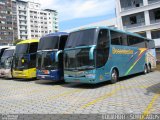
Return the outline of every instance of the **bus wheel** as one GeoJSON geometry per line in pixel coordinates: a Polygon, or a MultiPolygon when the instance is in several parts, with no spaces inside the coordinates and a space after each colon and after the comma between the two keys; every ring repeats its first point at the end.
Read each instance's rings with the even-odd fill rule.
{"type": "Polygon", "coordinates": [[[143,73],[146,74],[147,74],[148,70],[147,65],[146,66],[145,64],[143,73]]]}
{"type": "Polygon", "coordinates": [[[113,84],[117,82],[118,78],[118,73],[116,69],[113,69],[111,75],[111,83],[113,84]]]}
{"type": "Polygon", "coordinates": [[[149,63],[148,68],[148,73],[152,71],[151,69],[151,65],[149,63]]]}

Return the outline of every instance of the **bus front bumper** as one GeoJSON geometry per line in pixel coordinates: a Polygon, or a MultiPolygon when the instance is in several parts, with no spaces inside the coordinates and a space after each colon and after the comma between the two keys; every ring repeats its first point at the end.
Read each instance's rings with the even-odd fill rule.
{"type": "Polygon", "coordinates": [[[16,70],[13,70],[13,77],[16,78],[22,78],[26,79],[24,78],[28,79],[32,78],[36,78],[36,68],[33,68],[29,69],[20,71],[16,70]]]}
{"type": "Polygon", "coordinates": [[[62,74],[60,70],[50,70],[48,74],[44,74],[41,70],[37,70],[37,79],[44,80],[48,80],[59,81],[63,79],[63,78],[62,74]]]}
{"type": "Polygon", "coordinates": [[[0,77],[8,78],[12,78],[12,76],[11,69],[0,69],[0,77]]]}
{"type": "Polygon", "coordinates": [[[65,82],[74,82],[83,83],[96,84],[97,83],[96,78],[96,73],[95,75],[96,71],[94,68],[93,70],[79,71],[69,71],[65,70],[64,72],[64,76],[65,82]]]}
{"type": "Polygon", "coordinates": [[[74,82],[83,83],[96,84],[97,83],[96,78],[94,70],[92,73],[85,73],[85,76],[84,74],[81,78],[81,76],[77,76],[73,75],[72,77],[72,75],[64,74],[65,83],[66,82],[74,82]]]}

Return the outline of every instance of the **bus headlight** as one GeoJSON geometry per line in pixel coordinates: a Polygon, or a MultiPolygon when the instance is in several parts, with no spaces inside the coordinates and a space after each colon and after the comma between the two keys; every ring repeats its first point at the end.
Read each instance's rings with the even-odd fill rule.
{"type": "Polygon", "coordinates": [[[90,78],[95,79],[95,74],[89,74],[85,75],[87,77],[85,78],[90,78]]]}
{"type": "Polygon", "coordinates": [[[23,59],[20,61],[23,63],[26,61],[23,59]]]}

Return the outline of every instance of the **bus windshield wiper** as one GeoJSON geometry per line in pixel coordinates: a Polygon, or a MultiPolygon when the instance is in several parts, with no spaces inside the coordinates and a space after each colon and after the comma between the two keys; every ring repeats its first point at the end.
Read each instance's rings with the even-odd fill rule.
{"type": "Polygon", "coordinates": [[[89,70],[94,68],[94,66],[81,66],[83,67],[78,67],[77,70],[89,70]]]}
{"type": "Polygon", "coordinates": [[[67,46],[67,48],[71,48],[73,46],[67,46]]]}
{"type": "Polygon", "coordinates": [[[86,44],[81,44],[77,45],[77,47],[80,46],[86,46],[86,44]]]}

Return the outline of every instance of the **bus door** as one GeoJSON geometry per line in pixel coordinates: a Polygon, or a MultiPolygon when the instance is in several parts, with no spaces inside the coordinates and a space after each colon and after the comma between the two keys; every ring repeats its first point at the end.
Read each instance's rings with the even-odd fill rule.
{"type": "Polygon", "coordinates": [[[96,54],[96,73],[98,78],[97,79],[101,81],[108,79],[105,77],[105,70],[106,72],[105,68],[105,65],[107,62],[109,55],[109,46],[110,44],[109,39],[109,35],[108,30],[104,29],[102,29],[99,31],[97,43],[96,54]]]}

